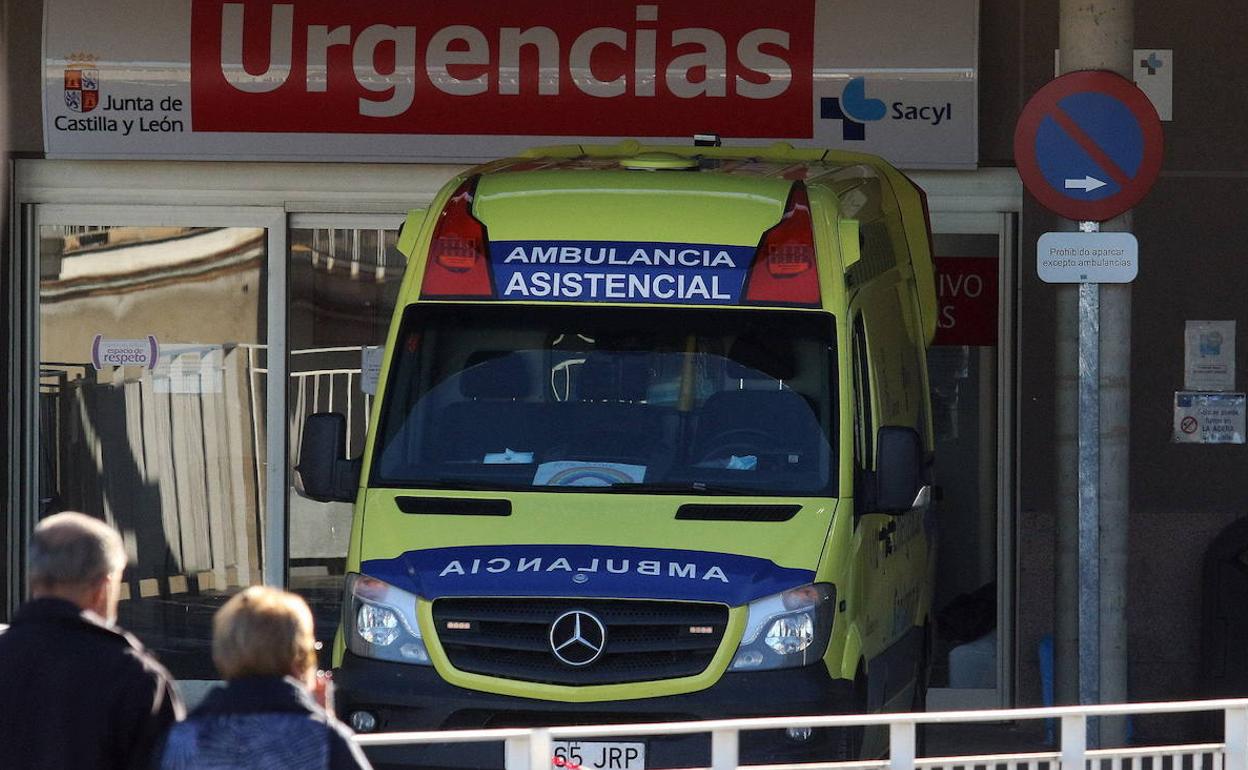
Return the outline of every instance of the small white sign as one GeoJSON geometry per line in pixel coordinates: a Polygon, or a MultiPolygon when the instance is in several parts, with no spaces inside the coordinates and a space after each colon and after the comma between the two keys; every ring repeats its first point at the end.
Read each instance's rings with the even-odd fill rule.
{"type": "Polygon", "coordinates": [[[361,373],[360,388],[362,392],[368,395],[376,395],[385,351],[384,346],[366,346],[361,349],[361,373]]]}
{"type": "Polygon", "coordinates": [[[149,369],[155,368],[160,352],[159,344],[155,336],[150,335],[143,339],[107,339],[98,333],[93,339],[91,351],[92,366],[98,371],[105,367],[122,366],[139,366],[149,369]]]}
{"type": "Polygon", "coordinates": [[[1037,269],[1040,279],[1049,283],[1130,283],[1138,274],[1138,242],[1133,234],[1116,232],[1049,232],[1039,238],[1037,250],[1037,269]]]}
{"type": "Polygon", "coordinates": [[[1185,326],[1185,389],[1195,391],[1235,391],[1235,337],[1236,321],[1210,321],[1188,320],[1185,326]]]}
{"type": "Polygon", "coordinates": [[[1162,121],[1173,121],[1173,49],[1135,49],[1133,57],[1134,61],[1134,81],[1150,100],[1162,121]]]}
{"type": "MultiPolygon", "coordinates": [[[[1133,81],[1150,100],[1158,114],[1159,119],[1164,122],[1173,121],[1173,49],[1133,49],[1133,81]]],[[[1062,74],[1060,63],[1060,49],[1054,49],[1054,78],[1062,74]]]]}
{"type": "Polygon", "coordinates": [[[1245,444],[1245,393],[1216,393],[1179,391],[1175,393],[1174,423],[1173,430],[1175,443],[1228,444],[1245,444]]]}

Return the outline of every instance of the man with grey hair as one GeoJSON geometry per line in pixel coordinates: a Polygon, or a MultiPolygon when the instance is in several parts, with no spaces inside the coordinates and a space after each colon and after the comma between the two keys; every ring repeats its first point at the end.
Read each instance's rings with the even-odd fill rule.
{"type": "Polygon", "coordinates": [[[101,521],[80,513],[65,512],[50,516],[37,525],[29,548],[31,599],[15,615],[9,629],[0,636],[0,764],[8,768],[145,768],[168,727],[185,713],[168,673],[135,638],[114,626],[126,556],[119,533],[101,521]]]}

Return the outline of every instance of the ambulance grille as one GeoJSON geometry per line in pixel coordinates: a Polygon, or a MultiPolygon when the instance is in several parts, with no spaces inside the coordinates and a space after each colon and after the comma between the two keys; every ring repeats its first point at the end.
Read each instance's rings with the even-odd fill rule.
{"type": "Polygon", "coordinates": [[[432,611],[439,640],[452,665],[459,671],[519,681],[564,685],[598,685],[653,681],[698,675],[706,669],[720,646],[728,619],[728,607],[711,603],[595,599],[587,600],[533,598],[447,598],[434,601],[432,611]],[[603,653],[596,661],[581,667],[569,666],[555,657],[550,642],[551,626],[562,614],[574,610],[586,611],[599,618],[607,630],[603,653]]]}

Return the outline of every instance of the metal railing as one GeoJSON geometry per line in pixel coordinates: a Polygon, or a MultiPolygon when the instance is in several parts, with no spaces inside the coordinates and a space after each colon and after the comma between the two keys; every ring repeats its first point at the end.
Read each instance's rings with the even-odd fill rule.
{"type": "Polygon", "coordinates": [[[889,759],[778,765],[748,765],[769,770],[808,768],[852,768],[866,770],[1096,770],[1248,770],[1248,699],[1225,700],[876,715],[851,715],[744,719],[648,724],[621,724],[524,729],[500,729],[382,733],[356,736],[355,740],[364,747],[428,744],[505,743],[506,770],[545,770],[553,766],[566,767],[555,759],[554,741],[711,734],[711,770],[738,769],[739,741],[741,732],[806,727],[882,727],[888,730],[889,759]],[[917,725],[964,723],[994,723],[1051,719],[1061,720],[1060,751],[933,757],[917,757],[917,725]],[[1181,745],[1098,749],[1087,748],[1088,718],[1121,716],[1223,711],[1224,739],[1222,743],[1197,743],[1181,745]]]}
{"type": "Polygon", "coordinates": [[[360,366],[361,346],[341,346],[310,349],[290,350],[291,364],[288,376],[293,391],[288,410],[288,430],[292,463],[298,459],[301,448],[304,421],[309,414],[320,411],[337,412],[345,416],[347,424],[348,453],[353,455],[362,450],[362,443],[372,409],[373,395],[360,389],[362,375],[360,366]]]}
{"type": "MultiPolygon", "coordinates": [[[[371,271],[376,282],[381,283],[386,280],[388,270],[393,278],[396,274],[391,265],[400,276],[405,264],[403,255],[397,251],[396,243],[398,230],[385,228],[370,229],[352,228],[311,228],[310,233],[310,242],[306,242],[311,266],[333,272],[340,262],[346,261],[351,279],[359,280],[363,271],[371,271]]],[[[296,237],[308,237],[306,229],[296,228],[296,237]]]]}

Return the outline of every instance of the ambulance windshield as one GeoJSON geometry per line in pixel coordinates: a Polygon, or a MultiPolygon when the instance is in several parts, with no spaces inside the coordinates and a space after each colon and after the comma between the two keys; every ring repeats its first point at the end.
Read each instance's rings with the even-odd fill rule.
{"type": "Polygon", "coordinates": [[[766,495],[835,494],[834,427],[837,413],[834,321],[827,313],[803,311],[509,305],[416,305],[406,310],[387,387],[372,481],[373,486],[408,488],[554,491],[563,488],[603,492],[766,495]]]}

